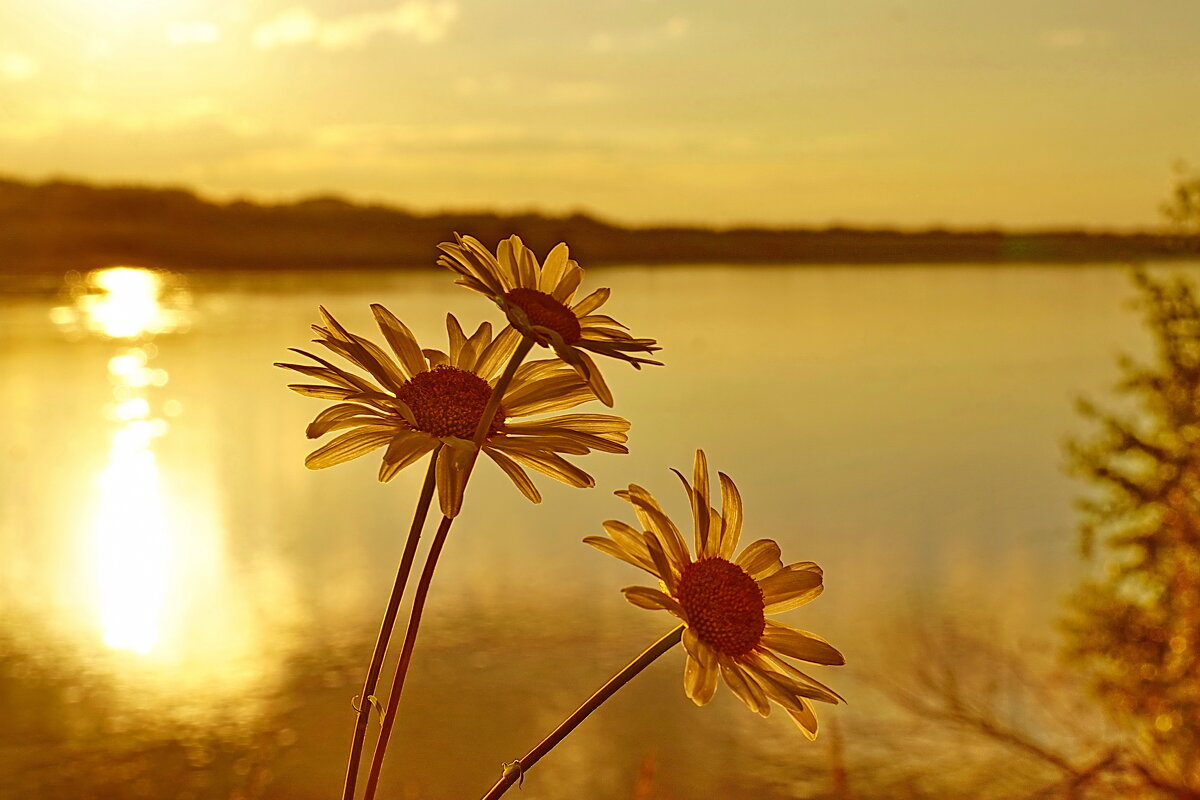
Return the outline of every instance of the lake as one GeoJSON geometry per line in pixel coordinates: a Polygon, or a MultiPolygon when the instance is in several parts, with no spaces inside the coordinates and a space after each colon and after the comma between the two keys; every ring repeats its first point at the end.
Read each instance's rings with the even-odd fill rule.
{"type": "MultiPolygon", "coordinates": [[[[746,504],[746,539],[776,538],[787,562],[813,559],[825,568],[825,595],[781,619],[822,635],[844,650],[849,666],[812,670],[851,702],[817,711],[829,734],[807,743],[779,711],[766,721],[748,713],[724,686],[710,707],[694,708],[682,692],[683,652],[664,655],[528,774],[520,798],[795,797],[827,790],[832,757],[854,769],[882,712],[869,687],[893,669],[894,646],[921,625],[963,619],[1002,643],[1055,645],[1054,619],[1085,568],[1077,555],[1072,501],[1082,488],[1063,472],[1065,438],[1090,430],[1073,409],[1077,396],[1109,398],[1119,352],[1150,356],[1126,269],[1110,266],[759,267],[730,265],[589,269],[584,288],[613,287],[607,310],[639,335],[658,339],[666,366],[635,371],[618,362],[601,363],[621,415],[632,421],[629,455],[596,454],[576,461],[596,477],[597,489],[579,491],[537,475],[544,503],[530,505],[490,463],[480,464],[438,569],[383,784],[389,798],[470,798],[484,794],[506,762],[522,754],[613,673],[671,627],[668,616],[629,606],[618,589],[647,582],[641,573],[580,543],[607,519],[634,520],[614,491],[633,481],[649,488],[682,526],[688,511],[671,466],[688,471],[697,446],[737,482],[746,504]]],[[[321,303],[351,330],[380,340],[367,305],[380,301],[408,324],[425,347],[445,348],[444,315],[451,310],[468,326],[502,317],[490,304],[437,271],[175,276],[134,271],[71,277],[58,296],[0,295],[0,797],[329,798],[339,794],[357,694],[424,470],[410,467],[389,485],[377,484],[378,454],[323,471],[305,470],[305,425],[326,403],[288,392],[287,347],[306,347],[321,303]]]]}

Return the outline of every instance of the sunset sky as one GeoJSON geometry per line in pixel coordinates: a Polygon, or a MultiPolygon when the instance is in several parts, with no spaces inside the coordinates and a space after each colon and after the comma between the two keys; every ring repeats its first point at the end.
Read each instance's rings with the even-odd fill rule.
{"type": "Polygon", "coordinates": [[[589,0],[246,0],[0,0],[0,175],[184,185],[216,198],[290,199],[322,191],[414,209],[584,210],[621,222],[1002,226],[1134,227],[1156,224],[1178,160],[1200,164],[1200,3],[1196,0],[761,0],[589,0]]]}

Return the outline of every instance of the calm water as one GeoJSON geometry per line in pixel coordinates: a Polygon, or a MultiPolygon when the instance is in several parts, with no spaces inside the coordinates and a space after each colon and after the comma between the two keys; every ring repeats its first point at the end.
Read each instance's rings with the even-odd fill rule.
{"type": "MultiPolygon", "coordinates": [[[[840,644],[852,666],[819,671],[852,705],[818,712],[840,724],[850,771],[877,709],[862,686],[892,668],[888,650],[914,620],[951,616],[985,620],[1000,640],[1051,639],[1057,605],[1082,572],[1074,553],[1071,501],[1078,488],[1061,471],[1063,438],[1085,430],[1072,410],[1076,395],[1101,395],[1116,377],[1115,354],[1147,352],[1124,269],[1108,267],[765,268],[727,267],[592,270],[588,283],[613,287],[612,315],[662,344],[666,368],[637,371],[604,363],[620,414],[633,421],[630,455],[586,459],[599,487],[589,492],[538,479],[546,501],[532,507],[487,463],[477,474],[437,575],[385,780],[391,798],[461,798],[482,795],[504,762],[521,754],[612,673],[669,627],[668,618],[629,606],[617,591],[642,575],[580,543],[608,518],[632,519],[612,491],[632,481],[648,486],[680,521],[687,516],[671,466],[687,468],[697,446],[738,483],[747,504],[747,536],[778,539],[786,561],[816,559],[827,571],[824,597],[784,618],[840,644]]],[[[320,302],[356,332],[371,332],[369,302],[386,303],[429,346],[444,347],[443,314],[499,322],[495,309],[438,273],[170,278],[157,287],[137,272],[78,279],[57,298],[0,298],[0,797],[332,798],[339,790],[355,695],[400,552],[421,469],[410,469],[386,487],[375,482],[375,456],[318,473],[304,469],[304,426],[324,404],[285,391],[288,376],[270,365],[306,342],[320,302]]],[[[800,797],[827,787],[829,736],[809,746],[783,719],[755,718],[722,688],[712,706],[696,710],[682,694],[682,656],[673,651],[635,681],[530,773],[520,797],[800,797]]]]}

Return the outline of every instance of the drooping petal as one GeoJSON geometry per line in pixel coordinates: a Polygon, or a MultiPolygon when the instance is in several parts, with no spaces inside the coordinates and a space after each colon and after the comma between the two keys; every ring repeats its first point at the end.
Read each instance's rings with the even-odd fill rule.
{"type": "Polygon", "coordinates": [[[761,716],[766,717],[770,712],[770,705],[763,689],[757,682],[747,676],[736,661],[725,657],[720,657],[719,663],[722,676],[729,687],[750,709],[761,716]]]}
{"type": "Polygon", "coordinates": [[[492,447],[501,450],[524,466],[532,468],[566,484],[580,488],[591,488],[596,484],[591,475],[554,453],[529,447],[518,438],[503,438],[492,441],[492,447]]]}
{"type": "Polygon", "coordinates": [[[484,451],[505,473],[525,496],[533,503],[541,503],[541,496],[538,490],[522,467],[493,447],[485,446],[484,451]]]}
{"type": "Polygon", "coordinates": [[[437,440],[426,434],[418,432],[411,432],[406,435],[401,434],[394,437],[384,454],[379,473],[378,479],[382,482],[388,482],[405,468],[418,460],[438,446],[437,440]]]}
{"type": "Polygon", "coordinates": [[[450,518],[456,517],[461,508],[467,475],[466,469],[472,457],[472,452],[454,447],[444,446],[439,450],[436,465],[436,483],[438,491],[440,508],[444,516],[450,518]]]}
{"type": "Polygon", "coordinates": [[[689,653],[685,665],[684,686],[686,696],[698,706],[703,706],[710,702],[715,693],[719,671],[715,657],[710,663],[704,663],[689,653]]]}
{"type": "Polygon", "coordinates": [[[764,648],[759,648],[751,654],[750,658],[754,660],[760,670],[759,674],[783,681],[780,685],[785,687],[794,695],[830,703],[846,702],[844,698],[830,687],[797,668],[774,653],[764,648]]]}
{"type": "Polygon", "coordinates": [[[592,391],[600,402],[609,407],[613,407],[613,396],[601,372],[592,359],[583,351],[570,346],[555,347],[555,353],[565,362],[571,365],[592,391]]]}
{"type": "Polygon", "coordinates": [[[813,663],[827,665],[841,665],[845,663],[844,656],[828,642],[815,634],[797,629],[774,620],[766,620],[761,645],[783,655],[813,663]]]}

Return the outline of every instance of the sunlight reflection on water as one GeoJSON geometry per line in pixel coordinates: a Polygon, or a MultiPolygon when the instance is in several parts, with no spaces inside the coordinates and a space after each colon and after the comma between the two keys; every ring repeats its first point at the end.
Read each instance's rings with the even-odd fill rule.
{"type": "MultiPolygon", "coordinates": [[[[995,601],[1007,615],[995,631],[1004,637],[1052,617],[1055,593],[1074,569],[1069,532],[1071,487],[1059,472],[1057,443],[1072,420],[1071,396],[1107,385],[1116,343],[1137,345],[1137,322],[1120,312],[1128,290],[1120,270],[859,270],[706,268],[596,270],[588,278],[613,287],[615,313],[637,333],[660,338],[668,366],[659,371],[607,368],[620,413],[634,421],[630,456],[589,459],[599,490],[579,493],[544,481],[545,503],[530,507],[496,474],[481,470],[434,583],[389,786],[396,796],[464,797],[659,633],[666,620],[627,606],[617,590],[640,577],[578,543],[605,519],[628,515],[608,492],[633,480],[645,484],[678,516],[682,502],[668,466],[685,467],[699,444],[747,498],[748,536],[777,538],[788,560],[815,559],[826,569],[827,593],[795,620],[844,648],[852,667],[822,676],[855,703],[827,714],[870,714],[848,674],[889,668],[867,650],[898,605],[917,613],[995,601]]],[[[322,405],[289,395],[270,363],[304,341],[318,303],[325,303],[356,332],[370,332],[369,301],[386,302],[430,346],[441,346],[446,309],[473,321],[492,310],[436,273],[336,275],[271,277],[247,288],[236,275],[212,285],[159,271],[119,268],[69,278],[64,303],[38,306],[43,328],[0,329],[0,415],[16,421],[0,464],[0,686],[10,731],[0,741],[0,796],[78,797],[81,787],[103,786],[112,798],[137,795],[124,773],[100,780],[109,761],[141,758],[162,792],[178,783],[180,797],[328,797],[339,787],[353,696],[389,583],[420,470],[380,487],[367,460],[315,474],[303,470],[304,427],[322,405]],[[36,770],[23,741],[52,740],[36,770]]],[[[524,797],[627,797],[639,764],[658,752],[663,793],[702,797],[706,786],[753,786],[746,764],[759,754],[791,789],[762,784],[761,798],[796,797],[798,775],[820,790],[824,774],[799,767],[822,761],[825,744],[801,750],[785,721],[753,718],[724,692],[706,709],[693,709],[680,692],[682,664],[667,656],[525,781],[524,797]]]]}

